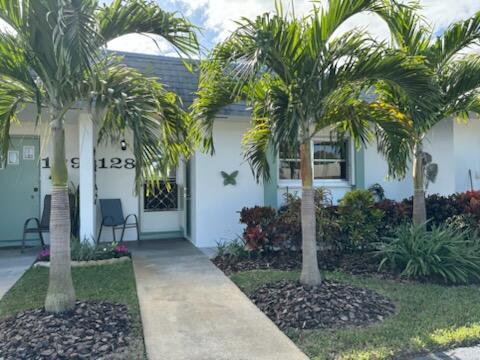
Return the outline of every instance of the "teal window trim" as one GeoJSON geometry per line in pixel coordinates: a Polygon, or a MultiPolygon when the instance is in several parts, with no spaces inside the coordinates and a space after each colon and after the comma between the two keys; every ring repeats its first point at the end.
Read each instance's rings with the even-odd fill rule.
{"type": "Polygon", "coordinates": [[[277,155],[271,148],[267,154],[267,159],[270,169],[270,181],[264,181],[264,205],[269,206],[273,208],[278,208],[278,193],[277,189],[278,185],[278,168],[277,155]]]}
{"type": "Polygon", "coordinates": [[[365,149],[363,145],[359,148],[355,148],[354,159],[354,170],[355,188],[360,189],[365,189],[365,149]]]}

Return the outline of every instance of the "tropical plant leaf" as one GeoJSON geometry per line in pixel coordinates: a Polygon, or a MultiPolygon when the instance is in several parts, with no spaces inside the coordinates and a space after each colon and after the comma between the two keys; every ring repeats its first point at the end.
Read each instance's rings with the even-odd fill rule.
{"type": "Polygon", "coordinates": [[[163,10],[155,3],[141,0],[114,0],[111,4],[105,5],[98,10],[97,16],[99,20],[100,29],[100,33],[104,40],[106,42],[127,34],[137,33],[142,34],[159,35],[169,42],[176,50],[185,55],[191,55],[198,52],[199,47],[196,33],[197,28],[184,18],[175,13],[168,12],[163,10]]]}

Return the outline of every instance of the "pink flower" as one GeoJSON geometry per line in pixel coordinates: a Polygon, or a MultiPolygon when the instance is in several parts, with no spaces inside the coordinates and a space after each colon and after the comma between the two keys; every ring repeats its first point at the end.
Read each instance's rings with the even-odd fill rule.
{"type": "Polygon", "coordinates": [[[41,250],[37,257],[37,260],[41,261],[48,260],[50,256],[50,252],[49,248],[46,248],[41,250]]]}
{"type": "Polygon", "coordinates": [[[114,250],[117,253],[124,254],[128,254],[129,252],[129,251],[126,245],[117,245],[114,250]]]}

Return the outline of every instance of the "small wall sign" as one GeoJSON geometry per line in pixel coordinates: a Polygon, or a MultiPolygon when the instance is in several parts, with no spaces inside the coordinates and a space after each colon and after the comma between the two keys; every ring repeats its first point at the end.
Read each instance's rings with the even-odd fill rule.
{"type": "Polygon", "coordinates": [[[8,165],[19,165],[19,151],[8,151],[7,157],[7,161],[8,165]]]}
{"type": "Polygon", "coordinates": [[[33,146],[23,146],[23,160],[34,160],[35,158],[35,147],[33,146]]]}

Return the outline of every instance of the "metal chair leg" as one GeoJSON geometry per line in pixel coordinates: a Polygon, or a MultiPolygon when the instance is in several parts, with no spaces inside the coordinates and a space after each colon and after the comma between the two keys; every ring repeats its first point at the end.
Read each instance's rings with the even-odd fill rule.
{"type": "Polygon", "coordinates": [[[42,233],[42,232],[40,229],[38,232],[42,247],[42,249],[45,249],[46,246],[45,245],[44,239],[42,233]]]}
{"type": "Polygon", "coordinates": [[[126,222],[124,222],[123,225],[121,234],[120,243],[123,243],[123,240],[126,226],[126,222]]]}
{"type": "Polygon", "coordinates": [[[100,228],[97,239],[97,244],[98,246],[100,242],[100,238],[102,231],[103,227],[103,223],[102,221],[100,228]]]}
{"type": "Polygon", "coordinates": [[[138,246],[140,243],[140,234],[139,229],[138,222],[137,220],[135,226],[136,224],[137,239],[138,246]]]}

